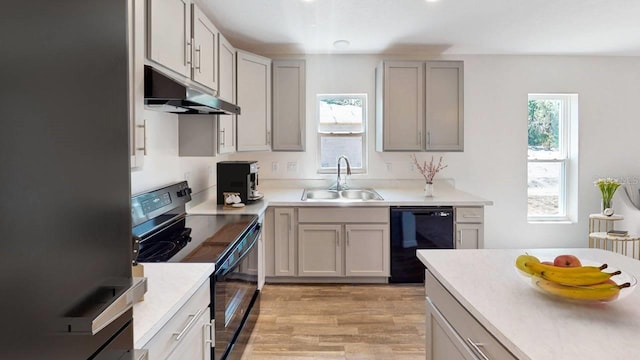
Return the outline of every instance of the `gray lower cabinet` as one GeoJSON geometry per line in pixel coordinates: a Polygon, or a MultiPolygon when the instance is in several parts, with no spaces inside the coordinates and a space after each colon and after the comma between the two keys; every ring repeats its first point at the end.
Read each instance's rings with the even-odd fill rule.
{"type": "Polygon", "coordinates": [[[305,89],[306,85],[305,60],[274,60],[272,64],[272,95],[273,107],[272,124],[273,136],[272,151],[305,151],[305,120],[306,108],[305,103],[306,91],[305,89]]]}
{"type": "Polygon", "coordinates": [[[294,276],[297,274],[296,263],[297,256],[296,252],[297,246],[295,226],[295,208],[273,208],[274,226],[276,237],[273,245],[274,251],[273,259],[274,269],[273,275],[278,276],[294,276]]]}
{"type": "Polygon", "coordinates": [[[313,276],[328,277],[343,276],[343,236],[342,225],[336,224],[300,224],[298,227],[298,276],[302,277],[313,276]]]}
{"type": "Polygon", "coordinates": [[[343,279],[357,282],[357,278],[379,281],[388,278],[390,271],[389,207],[354,208],[310,207],[291,208],[287,207],[269,207],[265,217],[265,230],[266,238],[265,249],[266,273],[272,282],[279,278],[300,281],[302,277],[318,281],[337,281],[343,279]]]}
{"type": "Polygon", "coordinates": [[[455,207],[455,247],[458,249],[475,249],[484,248],[484,242],[483,207],[455,207]]]}
{"type": "Polygon", "coordinates": [[[427,296],[426,301],[426,360],[478,360],[483,359],[506,360],[515,360],[516,358],[459,302],[451,294],[435,277],[429,270],[425,270],[425,287],[427,296]]]}
{"type": "Polygon", "coordinates": [[[464,69],[462,61],[384,61],[376,68],[376,151],[464,151],[464,69]]]}

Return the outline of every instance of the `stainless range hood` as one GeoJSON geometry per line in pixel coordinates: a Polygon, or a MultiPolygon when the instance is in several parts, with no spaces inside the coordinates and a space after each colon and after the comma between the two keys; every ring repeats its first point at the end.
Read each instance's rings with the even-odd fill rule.
{"type": "Polygon", "coordinates": [[[229,115],[240,114],[240,107],[234,104],[225,101],[211,95],[189,87],[159,72],[151,66],[145,65],[144,73],[145,77],[144,89],[145,97],[145,107],[151,110],[174,113],[185,114],[218,114],[229,115]]]}

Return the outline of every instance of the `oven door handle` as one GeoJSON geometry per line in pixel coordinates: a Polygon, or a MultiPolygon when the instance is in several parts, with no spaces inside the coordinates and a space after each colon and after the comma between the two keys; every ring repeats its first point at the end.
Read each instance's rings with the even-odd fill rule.
{"type": "Polygon", "coordinates": [[[260,231],[261,227],[258,223],[254,229],[254,234],[251,239],[250,244],[242,254],[230,266],[223,268],[221,272],[215,275],[220,275],[224,276],[233,270],[248,254],[256,243],[260,235],[260,231]]]}

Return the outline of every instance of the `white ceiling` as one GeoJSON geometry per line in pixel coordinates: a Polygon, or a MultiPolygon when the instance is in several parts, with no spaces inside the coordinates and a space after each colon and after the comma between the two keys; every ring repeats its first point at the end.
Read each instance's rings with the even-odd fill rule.
{"type": "Polygon", "coordinates": [[[394,54],[421,53],[444,54],[526,54],[609,55],[640,56],[640,0],[441,0],[434,2],[422,0],[196,0],[212,18],[215,24],[236,47],[264,54],[308,54],[321,53],[394,54]],[[335,49],[333,42],[341,39],[349,40],[351,44],[347,49],[335,49]]]}

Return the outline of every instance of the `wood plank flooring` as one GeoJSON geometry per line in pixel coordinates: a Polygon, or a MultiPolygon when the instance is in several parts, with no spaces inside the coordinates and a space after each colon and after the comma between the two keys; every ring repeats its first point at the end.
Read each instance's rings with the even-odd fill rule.
{"type": "Polygon", "coordinates": [[[344,285],[340,284],[314,285],[267,284],[262,290],[260,304],[260,313],[242,358],[244,360],[299,359],[395,359],[425,359],[425,294],[423,285],[344,285]]]}

